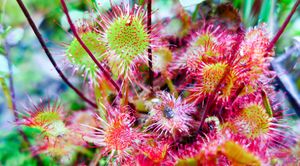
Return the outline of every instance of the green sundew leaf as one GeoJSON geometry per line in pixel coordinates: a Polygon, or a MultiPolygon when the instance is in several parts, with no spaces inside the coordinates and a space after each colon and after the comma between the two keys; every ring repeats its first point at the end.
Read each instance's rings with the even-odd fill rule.
{"type": "Polygon", "coordinates": [[[8,106],[10,110],[14,109],[12,107],[12,101],[9,88],[4,78],[0,77],[0,82],[4,96],[5,96],[7,103],[8,106]]]}
{"type": "MultiPolygon", "coordinates": [[[[71,63],[77,66],[83,71],[87,74],[93,79],[94,82],[97,77],[97,73],[98,69],[94,62],[89,56],[87,53],[81,46],[77,39],[75,38],[71,43],[68,48],[67,52],[67,56],[71,63]]],[[[106,48],[104,43],[98,40],[100,36],[97,34],[92,32],[89,32],[82,34],[82,38],[83,42],[85,42],[87,47],[90,49],[97,59],[98,61],[102,61],[103,60],[103,56],[101,56],[105,53],[106,49],[106,48]]]]}
{"type": "Polygon", "coordinates": [[[59,113],[55,111],[45,111],[40,113],[35,117],[35,121],[39,123],[44,123],[42,122],[49,123],[56,121],[61,120],[60,117],[59,113]]]}
{"type": "Polygon", "coordinates": [[[262,94],[263,104],[266,110],[266,113],[271,117],[273,117],[273,114],[271,105],[265,91],[263,90],[262,89],[262,94]]]}
{"type": "Polygon", "coordinates": [[[270,12],[272,8],[272,2],[269,0],[264,0],[262,5],[261,10],[259,14],[259,22],[268,22],[269,20],[269,19],[271,12],[270,12]]]}
{"type": "Polygon", "coordinates": [[[196,5],[204,1],[205,0],[180,0],[180,2],[183,7],[187,7],[196,5]]]}

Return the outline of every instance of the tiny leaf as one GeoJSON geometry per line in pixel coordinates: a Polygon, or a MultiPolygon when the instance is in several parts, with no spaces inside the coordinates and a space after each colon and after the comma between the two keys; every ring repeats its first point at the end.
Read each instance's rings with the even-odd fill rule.
{"type": "Polygon", "coordinates": [[[268,98],[265,91],[263,90],[262,89],[262,94],[263,104],[266,110],[266,113],[271,117],[273,117],[272,108],[268,98]]]}

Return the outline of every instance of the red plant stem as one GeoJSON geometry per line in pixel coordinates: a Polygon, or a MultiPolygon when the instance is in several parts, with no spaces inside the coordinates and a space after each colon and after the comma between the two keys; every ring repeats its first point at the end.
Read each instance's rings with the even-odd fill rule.
{"type": "MultiPolygon", "coordinates": [[[[16,101],[14,85],[13,78],[13,72],[12,65],[11,61],[10,56],[9,46],[5,40],[4,45],[4,47],[7,61],[9,73],[9,87],[11,99],[12,108],[15,120],[15,121],[19,121],[19,119],[16,106],[16,101]]],[[[22,137],[23,139],[30,148],[31,146],[29,140],[24,132],[19,128],[17,128],[17,130],[22,137]]],[[[35,155],[34,157],[37,161],[40,166],[42,163],[42,161],[38,155],[35,155]]],[[[33,155],[35,153],[30,149],[31,154],[33,155]]]]}
{"type": "Polygon", "coordinates": [[[233,105],[233,103],[234,103],[240,94],[241,94],[245,87],[245,85],[243,82],[239,87],[234,95],[231,100],[233,105]]]}
{"type": "Polygon", "coordinates": [[[213,103],[214,102],[209,102],[212,100],[212,96],[210,96],[212,95],[208,96],[207,100],[207,104],[206,105],[203,113],[201,117],[199,126],[198,131],[199,132],[201,132],[203,124],[204,124],[204,121],[207,116],[208,112],[208,110],[212,107],[213,103]]]}
{"type": "MultiPolygon", "coordinates": [[[[151,41],[149,40],[148,54],[148,58],[149,72],[149,80],[151,88],[152,93],[153,91],[153,72],[152,67],[153,69],[152,62],[152,52],[151,43],[150,43],[151,41]]],[[[152,17],[152,0],[148,0],[147,3],[147,27],[149,36],[151,35],[151,31],[152,17]]]]}
{"type": "Polygon", "coordinates": [[[66,77],[63,73],[59,68],[52,56],[52,55],[46,45],[44,40],[37,27],[33,21],[27,9],[22,1],[23,0],[17,0],[18,3],[28,21],[31,27],[39,41],[42,47],[48,58],[54,67],[57,72],[65,83],[72,89],[76,92],[79,97],[92,106],[92,107],[97,108],[97,105],[86,97],[73,85],[71,83],[66,77]]]}
{"type": "Polygon", "coordinates": [[[296,10],[300,3],[300,0],[297,0],[288,16],[285,20],[283,24],[280,28],[279,30],[270,43],[266,51],[267,53],[271,51],[275,44],[278,40],[284,31],[291,19],[296,10]]]}
{"type": "Polygon", "coordinates": [[[118,84],[112,79],[109,73],[105,69],[99,62],[95,57],[93,54],[85,44],[79,36],[69,14],[66,4],[64,0],[60,0],[63,10],[66,16],[71,29],[74,35],[84,50],[87,52],[94,62],[102,72],[105,78],[108,79],[115,88],[117,90],[119,97],[122,97],[122,93],[120,92],[120,88],[118,84]]]}

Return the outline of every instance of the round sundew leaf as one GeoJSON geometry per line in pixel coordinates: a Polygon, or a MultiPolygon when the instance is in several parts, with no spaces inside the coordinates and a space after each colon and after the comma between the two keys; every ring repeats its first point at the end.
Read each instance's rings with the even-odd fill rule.
{"type": "MultiPolygon", "coordinates": [[[[227,64],[219,63],[214,64],[208,65],[203,68],[203,74],[202,72],[203,78],[203,86],[202,88],[205,93],[210,93],[214,92],[217,87],[219,83],[222,79],[227,67],[227,64]]],[[[226,86],[225,86],[221,89],[222,93],[222,96],[226,97],[230,96],[231,92],[232,87],[233,89],[235,78],[233,73],[229,72],[229,74],[225,76],[225,77],[224,81],[226,86]]]]}
{"type": "Polygon", "coordinates": [[[262,135],[262,134],[266,134],[269,130],[270,125],[269,120],[269,116],[266,111],[261,105],[255,104],[251,104],[244,108],[243,108],[240,115],[237,119],[237,121],[236,121],[243,130],[242,130],[247,137],[252,138],[256,138],[262,135]]]}
{"type": "Polygon", "coordinates": [[[130,62],[137,56],[143,54],[147,49],[149,45],[149,40],[150,42],[149,36],[146,30],[141,18],[134,16],[124,16],[116,19],[114,21],[109,27],[107,30],[107,39],[109,48],[123,60],[123,61],[130,62]]]}
{"type": "MultiPolygon", "coordinates": [[[[68,48],[67,52],[67,56],[71,63],[77,66],[82,69],[93,78],[96,76],[98,68],[97,66],[88,54],[82,47],[79,42],[75,39],[74,39],[68,48]]],[[[95,57],[96,57],[98,61],[102,61],[104,57],[103,56],[106,50],[106,48],[103,42],[98,39],[101,37],[99,34],[92,32],[87,32],[83,34],[82,33],[81,39],[92,52],[95,57]]]]}
{"type": "Polygon", "coordinates": [[[54,121],[61,120],[59,113],[55,111],[43,111],[45,112],[41,112],[36,115],[34,119],[35,122],[40,124],[41,123],[50,123],[54,121]]]}

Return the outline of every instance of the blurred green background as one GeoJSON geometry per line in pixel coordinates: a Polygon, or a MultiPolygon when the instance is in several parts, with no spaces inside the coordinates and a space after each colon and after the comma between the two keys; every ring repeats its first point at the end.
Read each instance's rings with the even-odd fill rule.
{"type": "MultiPolygon", "coordinates": [[[[85,106],[72,90],[65,85],[58,75],[45,55],[15,0],[0,0],[0,31],[1,37],[0,48],[0,79],[2,85],[0,91],[0,165],[37,165],[37,161],[33,160],[28,152],[28,148],[20,136],[17,132],[13,123],[14,119],[12,112],[8,106],[7,96],[8,76],[8,67],[3,44],[5,39],[9,45],[9,55],[11,59],[13,70],[14,88],[15,86],[17,110],[22,112],[26,106],[30,106],[32,101],[36,102],[41,98],[46,98],[50,100],[54,100],[58,99],[68,110],[77,110],[84,109],[85,106]],[[8,28],[10,30],[5,33],[8,28]]],[[[273,36],[282,24],[296,1],[296,0],[210,0],[206,1],[200,0],[154,0],[153,10],[157,10],[154,16],[154,20],[167,18],[171,18],[172,20],[163,32],[174,34],[178,33],[182,24],[175,16],[174,10],[179,4],[183,6],[185,11],[192,16],[198,3],[202,3],[197,7],[205,13],[212,9],[219,4],[230,2],[238,10],[241,15],[243,24],[247,27],[251,27],[263,22],[267,23],[269,32],[273,36]]],[[[66,62],[64,55],[64,49],[67,44],[72,39],[72,35],[68,31],[68,25],[61,9],[59,0],[24,0],[35,22],[38,26],[50,49],[59,65],[69,77],[72,83],[79,87],[84,87],[84,82],[81,76],[72,76],[72,71],[66,62]]],[[[299,97],[300,81],[300,9],[298,9],[284,33],[276,45],[276,56],[278,57],[293,49],[291,56],[289,56],[280,63],[286,72],[279,74],[285,74],[294,88],[292,93],[299,97]]],[[[89,16],[86,12],[96,8],[103,10],[109,10],[109,0],[68,0],[68,5],[72,18],[83,18],[89,16]],[[98,6],[100,1],[101,7],[98,6]]],[[[34,136],[39,133],[28,129],[24,129],[25,133],[29,138],[31,142],[34,142],[34,136]]],[[[282,102],[287,112],[294,114],[295,108],[287,102],[282,102]]],[[[41,156],[46,165],[55,165],[55,162],[49,157],[41,156]]],[[[299,125],[296,120],[290,122],[297,132],[299,125]]],[[[201,19],[200,14],[196,18],[201,19]]],[[[138,1],[131,0],[131,3],[138,1]]],[[[286,98],[281,95],[280,98],[286,98]]]]}

